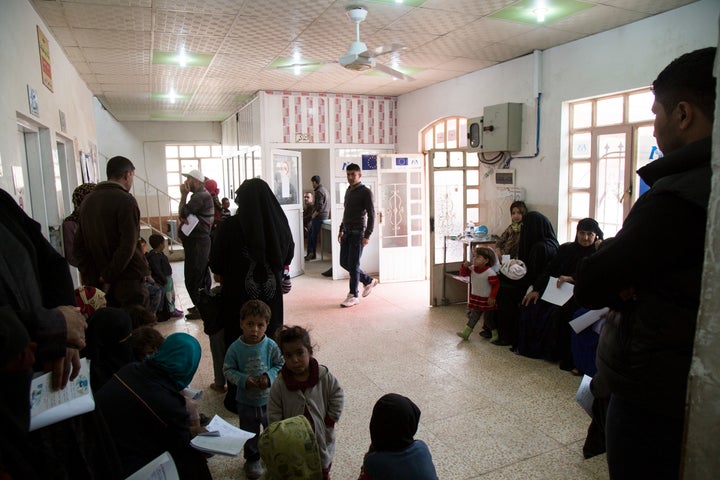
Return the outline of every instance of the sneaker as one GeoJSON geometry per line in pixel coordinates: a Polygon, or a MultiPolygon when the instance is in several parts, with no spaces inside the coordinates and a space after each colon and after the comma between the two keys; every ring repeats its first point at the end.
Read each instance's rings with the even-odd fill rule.
{"type": "Polygon", "coordinates": [[[362,293],[362,297],[367,297],[371,292],[374,287],[378,284],[378,280],[373,278],[370,284],[364,285],[364,288],[362,293]]]}
{"type": "Polygon", "coordinates": [[[482,329],[479,333],[480,336],[484,338],[489,339],[492,337],[492,333],[490,330],[482,329]]]}
{"type": "Polygon", "coordinates": [[[360,303],[360,299],[352,294],[348,294],[347,298],[341,303],[341,307],[351,307],[356,305],[360,303]]]}
{"type": "Polygon", "coordinates": [[[316,254],[314,253],[310,254],[308,254],[305,256],[305,260],[308,261],[316,259],[316,254]]]}
{"type": "Polygon", "coordinates": [[[170,317],[172,318],[183,317],[184,315],[183,311],[179,310],[180,309],[176,309],[171,313],[170,317]]]}
{"type": "Polygon", "coordinates": [[[254,461],[245,461],[244,469],[247,479],[259,479],[263,473],[263,469],[259,460],[254,461]]]}
{"type": "Polygon", "coordinates": [[[332,267],[327,270],[321,273],[322,276],[328,277],[332,277],[332,267]]]}

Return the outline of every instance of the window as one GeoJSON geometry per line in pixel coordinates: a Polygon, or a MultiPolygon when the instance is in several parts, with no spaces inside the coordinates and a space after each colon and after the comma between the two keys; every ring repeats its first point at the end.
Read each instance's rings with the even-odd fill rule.
{"type": "MultiPolygon", "coordinates": [[[[221,196],[227,196],[227,192],[222,192],[223,178],[223,169],[221,159],[221,145],[166,145],[165,150],[168,194],[174,199],[180,199],[180,186],[186,179],[181,175],[197,168],[208,178],[215,179],[221,189],[221,196]]],[[[178,201],[171,200],[171,211],[177,212],[179,205],[178,201]]]]}
{"type": "Polygon", "coordinates": [[[645,189],[635,171],[659,156],[653,133],[653,115],[651,108],[654,98],[651,91],[647,88],[639,90],[589,99],[570,103],[568,219],[568,240],[572,240],[579,219],[591,216],[598,221],[606,236],[615,235],[634,202],[645,189]]]}

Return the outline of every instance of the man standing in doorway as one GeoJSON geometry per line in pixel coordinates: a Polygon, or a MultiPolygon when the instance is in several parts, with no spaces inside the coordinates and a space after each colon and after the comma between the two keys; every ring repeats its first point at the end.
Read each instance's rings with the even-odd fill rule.
{"type": "Polygon", "coordinates": [[[701,294],[708,202],[711,185],[711,136],[713,129],[716,86],[713,70],[716,48],[706,48],[683,55],[669,64],[652,83],[655,99],[652,109],[655,114],[654,135],[664,156],[640,169],[637,173],[651,188],[636,201],[616,236],[603,242],[598,251],[582,262],[575,276],[574,296],[581,305],[591,308],[610,307],[597,350],[597,373],[592,382],[593,393],[609,397],[605,431],[609,473],[611,479],[676,479],[680,477],[687,385],[695,339],[695,330],[701,294]],[[659,240],[667,235],[668,229],[682,234],[682,247],[678,255],[670,253],[672,247],[659,240]]]}
{"type": "Polygon", "coordinates": [[[310,179],[314,189],[314,201],[312,213],[311,225],[308,237],[308,243],[306,260],[312,260],[316,258],[316,250],[317,240],[322,227],[323,221],[329,218],[330,206],[328,192],[321,183],[319,175],[315,175],[310,179]]]}
{"type": "Polygon", "coordinates": [[[83,283],[105,291],[108,307],[129,307],[135,305],[149,306],[149,295],[143,279],[151,273],[138,244],[140,236],[140,213],[138,205],[130,190],[134,182],[135,167],[129,159],[121,156],[115,156],[108,160],[106,171],[108,180],[100,183],[82,202],[79,214],[79,224],[74,245],[74,255],[77,260],[83,283]]]}
{"type": "Polygon", "coordinates": [[[363,249],[368,243],[374,227],[375,215],[372,192],[360,182],[362,174],[359,165],[353,163],[346,166],[346,174],[349,186],[345,193],[343,221],[340,225],[338,239],[340,246],[340,265],[350,273],[349,293],[346,299],[341,303],[341,307],[351,307],[359,304],[358,291],[358,285],[361,281],[364,286],[362,296],[367,297],[377,284],[377,280],[364,273],[360,267],[360,261],[363,249]]]}
{"type": "MultiPolygon", "coordinates": [[[[193,170],[188,173],[182,173],[186,178],[185,182],[180,185],[181,197],[179,215],[181,224],[191,224],[198,221],[190,233],[181,235],[185,255],[184,268],[185,285],[189,295],[194,304],[197,304],[198,296],[198,291],[202,289],[209,290],[211,285],[211,279],[208,266],[211,243],[210,234],[214,220],[214,207],[211,195],[204,187],[205,177],[199,170],[193,170]],[[188,202],[187,198],[189,193],[193,195],[188,202]]],[[[195,305],[188,310],[186,318],[192,320],[202,318],[195,305]]]]}

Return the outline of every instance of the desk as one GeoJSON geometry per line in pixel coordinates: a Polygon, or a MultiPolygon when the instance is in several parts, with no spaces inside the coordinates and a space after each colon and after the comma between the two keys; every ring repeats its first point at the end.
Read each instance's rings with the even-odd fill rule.
{"type": "Polygon", "coordinates": [[[324,260],[324,253],[326,252],[332,254],[332,226],[329,220],[325,220],[322,224],[321,230],[319,238],[319,246],[318,244],[321,260],[324,260]]]}

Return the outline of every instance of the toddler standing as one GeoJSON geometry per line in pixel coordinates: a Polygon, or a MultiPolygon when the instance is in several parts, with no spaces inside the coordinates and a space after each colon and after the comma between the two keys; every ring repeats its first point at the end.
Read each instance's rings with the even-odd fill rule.
{"type": "Polygon", "coordinates": [[[320,365],[313,356],[313,350],[308,331],[300,326],[284,327],[276,336],[285,361],[280,374],[271,389],[268,405],[268,416],[270,423],[304,414],[312,427],[319,446],[322,465],[323,479],[328,479],[335,448],[335,439],[334,426],[341,416],[344,402],[344,393],[337,379],[331,374],[326,366],[320,365]]]}
{"type": "Polygon", "coordinates": [[[277,344],[265,335],[271,316],[271,311],[267,304],[259,300],[249,300],[240,309],[240,326],[242,334],[228,349],[225,356],[223,371],[228,381],[237,386],[236,397],[240,428],[246,431],[255,433],[255,436],[244,444],[245,474],[248,479],[257,479],[263,474],[258,447],[258,441],[261,424],[265,429],[268,425],[267,405],[270,388],[283,364],[283,358],[277,344]]]}
{"type": "Polygon", "coordinates": [[[482,247],[477,247],[473,253],[472,265],[468,262],[464,262],[460,268],[460,276],[470,276],[470,287],[468,297],[467,324],[463,331],[456,334],[466,341],[482,315],[484,318],[483,330],[479,334],[485,338],[490,338],[496,331],[494,323],[493,312],[497,310],[496,299],[500,284],[497,273],[490,267],[496,263],[496,255],[490,248],[482,247]]]}
{"type": "Polygon", "coordinates": [[[149,238],[150,247],[153,249],[145,254],[146,258],[150,267],[152,277],[158,285],[163,286],[164,300],[161,310],[164,314],[170,317],[183,317],[183,312],[175,307],[175,297],[174,284],[172,276],[172,268],[167,257],[164,252],[166,246],[166,242],[164,236],[157,234],[152,234],[149,238]]]}
{"type": "Polygon", "coordinates": [[[523,201],[513,201],[510,208],[511,216],[511,223],[501,235],[496,244],[496,249],[499,255],[509,255],[511,259],[518,258],[519,242],[523,216],[527,214],[527,207],[523,201]]]}

